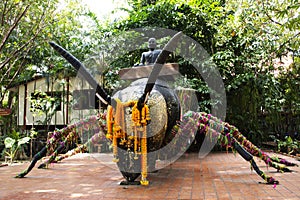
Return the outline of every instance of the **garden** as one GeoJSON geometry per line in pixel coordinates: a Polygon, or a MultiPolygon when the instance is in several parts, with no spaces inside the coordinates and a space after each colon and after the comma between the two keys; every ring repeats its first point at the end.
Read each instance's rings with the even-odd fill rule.
{"type": "MultiPolygon", "coordinates": [[[[61,128],[67,125],[51,124],[58,105],[57,96],[43,91],[33,91],[37,94],[28,99],[33,118],[43,120],[34,120],[32,124],[21,123],[20,110],[24,102],[20,100],[22,94],[13,88],[28,84],[36,77],[45,78],[45,85],[52,81],[59,83],[61,88],[68,88],[69,78],[76,76],[76,71],[52,50],[48,42],[54,41],[66,48],[80,60],[84,61],[91,73],[98,71],[101,77],[101,83],[109,95],[124,84],[118,77],[118,73],[121,69],[130,67],[139,63],[141,53],[147,49],[146,43],[147,35],[142,38],[145,42],[141,48],[136,49],[133,44],[125,47],[122,41],[131,39],[126,33],[135,29],[151,30],[156,27],[182,32],[200,44],[207,52],[219,70],[226,92],[226,120],[237,127],[251,141],[259,147],[294,156],[299,157],[300,151],[300,29],[299,2],[290,0],[276,1],[262,1],[246,0],[240,4],[233,0],[224,1],[220,0],[127,0],[128,6],[119,8],[115,11],[125,11],[127,15],[112,20],[108,18],[101,19],[79,0],[66,0],[64,6],[60,6],[59,1],[29,0],[4,0],[0,7],[1,28],[0,41],[0,72],[2,76],[0,82],[0,156],[0,163],[4,164],[29,159],[45,145],[48,132],[61,128]],[[126,48],[135,50],[119,53],[114,50],[126,48]],[[11,111],[6,114],[5,109],[11,111]]],[[[212,106],[218,106],[219,102],[210,100],[211,90],[197,71],[192,66],[192,61],[187,61],[175,53],[171,57],[172,61],[179,64],[182,76],[175,84],[195,90],[197,97],[199,111],[210,112],[212,106]]],[[[71,105],[62,109],[71,110],[74,103],[65,99],[63,105],[71,105]]],[[[158,38],[159,48],[171,38],[158,38]]],[[[67,89],[62,89],[62,95],[66,96],[67,89]]]]}

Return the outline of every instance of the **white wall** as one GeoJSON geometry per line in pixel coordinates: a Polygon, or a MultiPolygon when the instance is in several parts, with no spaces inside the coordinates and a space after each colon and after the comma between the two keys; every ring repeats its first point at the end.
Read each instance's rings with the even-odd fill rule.
{"type": "MultiPolygon", "coordinates": [[[[50,91],[65,91],[65,94],[67,93],[67,86],[59,86],[59,80],[50,80],[48,85],[45,78],[41,78],[27,83],[27,91],[25,95],[25,85],[19,85],[19,103],[18,124],[19,126],[28,125],[39,125],[38,122],[40,120],[44,120],[46,116],[35,116],[30,110],[31,105],[30,98],[31,94],[36,90],[45,92],[50,91]],[[26,114],[24,108],[24,104],[26,101],[26,114]],[[26,121],[24,125],[24,115],[26,115],[26,121]]],[[[64,98],[61,105],[61,111],[56,111],[54,116],[52,117],[50,125],[66,125],[68,121],[68,123],[73,123],[79,120],[87,117],[93,115],[97,114],[97,110],[95,109],[76,110],[72,108],[72,105],[63,104],[68,100],[66,95],[62,98],[64,98]],[[66,118],[68,109],[68,119],[66,118]]],[[[78,78],[70,78],[70,84],[69,89],[70,93],[69,98],[69,102],[72,102],[72,92],[75,88],[76,90],[85,89],[90,89],[90,87],[86,81],[82,80],[78,78]]]]}

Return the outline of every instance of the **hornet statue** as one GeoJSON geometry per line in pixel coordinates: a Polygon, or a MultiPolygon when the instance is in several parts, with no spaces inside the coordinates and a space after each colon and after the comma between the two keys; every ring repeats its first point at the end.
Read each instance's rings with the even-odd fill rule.
{"type": "MultiPolygon", "coordinates": [[[[133,82],[126,88],[117,92],[111,97],[104,90],[94,79],[91,74],[87,71],[80,61],[64,49],[51,41],[50,45],[68,61],[84,78],[96,92],[96,96],[104,103],[108,105],[107,110],[97,116],[92,116],[86,119],[70,125],[62,129],[49,133],[46,146],[38,153],[34,157],[27,169],[26,169],[15,177],[20,178],[25,177],[32,169],[39,160],[49,154],[49,158],[39,165],[39,168],[46,168],[50,163],[59,161],[77,153],[88,151],[88,146],[92,144],[96,144],[101,140],[106,139],[110,141],[112,145],[113,158],[125,180],[121,184],[135,184],[148,185],[149,182],[147,177],[148,173],[156,170],[155,165],[157,159],[167,159],[178,153],[178,149],[187,146],[188,142],[193,138],[195,133],[204,134],[208,137],[218,138],[220,144],[226,147],[230,147],[240,154],[247,161],[249,161],[255,172],[269,184],[278,184],[279,182],[259,169],[253,158],[255,156],[263,160],[267,165],[275,168],[280,171],[287,172],[292,171],[286,166],[295,166],[295,164],[279,158],[271,157],[249,141],[242,134],[237,128],[209,114],[202,112],[189,111],[185,113],[181,113],[180,102],[175,92],[162,80],[158,78],[160,72],[167,57],[174,49],[181,39],[182,33],[180,32],[173,36],[167,44],[159,53],[155,61],[151,72],[148,78],[139,79],[133,82]],[[64,148],[70,143],[78,139],[80,130],[88,126],[94,130],[94,135],[85,143],[80,145],[63,155],[59,155],[64,148]],[[157,150],[163,149],[158,155],[157,150]],[[140,181],[135,180],[141,175],[140,181]]],[[[147,62],[143,58],[142,63],[147,62]]]]}

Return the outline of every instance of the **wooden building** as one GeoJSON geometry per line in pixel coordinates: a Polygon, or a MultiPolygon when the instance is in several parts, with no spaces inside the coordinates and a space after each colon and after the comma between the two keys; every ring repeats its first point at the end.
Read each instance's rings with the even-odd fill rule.
{"type": "Polygon", "coordinates": [[[18,93],[17,98],[18,105],[17,120],[17,125],[21,127],[24,130],[29,130],[34,127],[37,130],[45,129],[45,126],[48,126],[47,130],[51,130],[64,127],[69,124],[92,115],[96,115],[101,106],[100,102],[96,98],[94,89],[91,88],[86,81],[78,77],[74,77],[62,79],[58,79],[57,77],[41,76],[36,76],[30,80],[14,86],[8,89],[18,93]]]}

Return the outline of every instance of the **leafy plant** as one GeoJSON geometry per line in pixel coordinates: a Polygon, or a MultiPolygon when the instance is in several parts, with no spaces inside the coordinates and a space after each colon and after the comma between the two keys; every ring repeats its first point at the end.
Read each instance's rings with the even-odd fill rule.
{"type": "Polygon", "coordinates": [[[32,158],[33,150],[33,140],[37,137],[38,133],[34,128],[31,128],[30,133],[30,139],[31,137],[30,144],[30,158],[32,158]]]}
{"type": "MultiPolygon", "coordinates": [[[[17,139],[14,139],[10,137],[6,137],[4,141],[5,146],[6,150],[5,153],[9,158],[10,156],[10,162],[12,163],[15,158],[17,154],[20,150],[22,145],[23,145],[29,142],[30,138],[31,137],[25,137],[17,139]]],[[[18,135],[18,132],[15,133],[18,135]]]]}
{"type": "Polygon", "coordinates": [[[277,139],[276,139],[278,150],[279,151],[285,151],[289,154],[295,154],[300,152],[300,143],[299,141],[295,139],[293,140],[290,136],[286,136],[284,141],[277,139]]]}

